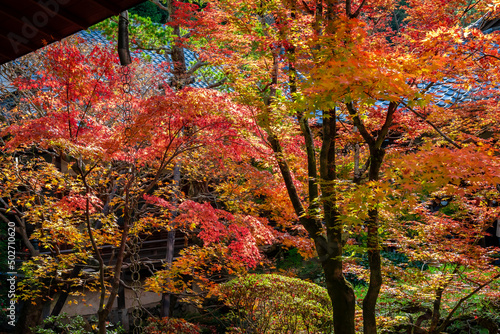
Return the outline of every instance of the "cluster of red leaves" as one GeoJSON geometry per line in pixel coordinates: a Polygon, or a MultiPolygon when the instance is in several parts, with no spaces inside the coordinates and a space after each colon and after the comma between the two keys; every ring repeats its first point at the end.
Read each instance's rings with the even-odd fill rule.
{"type": "Polygon", "coordinates": [[[179,207],[179,213],[174,222],[175,227],[190,231],[199,231],[198,236],[203,242],[205,246],[209,246],[213,244],[219,244],[226,245],[229,252],[229,258],[237,262],[243,263],[249,267],[255,267],[260,261],[262,257],[257,246],[273,243],[274,239],[274,235],[270,227],[266,224],[265,219],[259,219],[249,216],[235,215],[223,210],[215,209],[208,203],[199,203],[189,200],[182,203],[179,207]]]}
{"type": "Polygon", "coordinates": [[[57,204],[59,208],[64,210],[68,213],[81,212],[85,212],[88,204],[90,214],[94,213],[101,210],[103,205],[102,200],[91,194],[88,194],[87,196],[76,193],[71,193],[68,195],[63,197],[57,204]]]}
{"type": "Polygon", "coordinates": [[[148,325],[144,329],[144,333],[147,334],[175,333],[182,334],[198,334],[201,330],[199,326],[188,322],[186,320],[179,318],[173,318],[165,317],[160,319],[152,318],[148,318],[148,325]]]}
{"type": "Polygon", "coordinates": [[[245,124],[235,125],[235,119],[248,112],[234,103],[225,95],[212,90],[186,88],[178,92],[167,88],[164,94],[148,94],[148,85],[154,86],[160,84],[150,68],[146,66],[139,68],[138,64],[129,65],[132,81],[132,95],[128,97],[131,109],[130,115],[124,115],[121,107],[125,100],[121,93],[122,83],[113,51],[106,48],[96,47],[87,54],[71,43],[61,43],[45,50],[45,68],[39,72],[39,77],[21,79],[15,82],[20,90],[30,89],[37,93],[30,103],[41,110],[41,118],[31,114],[23,115],[24,120],[2,130],[1,135],[13,135],[5,147],[13,150],[20,147],[36,144],[43,148],[56,148],[72,151],[73,156],[88,155],[106,160],[138,161],[155,163],[169,156],[174,156],[195,148],[210,145],[222,155],[228,152],[235,156],[242,150],[241,143],[234,139],[245,124]],[[222,145],[214,145],[218,141],[222,145]]]}
{"type": "Polygon", "coordinates": [[[171,4],[173,11],[171,18],[166,24],[173,27],[178,26],[186,27],[188,29],[192,29],[196,27],[197,23],[196,16],[200,9],[199,5],[194,3],[177,1],[172,1],[171,4]]]}
{"type": "Polygon", "coordinates": [[[145,201],[146,199],[146,203],[162,207],[169,209],[174,209],[173,205],[164,199],[153,195],[144,194],[143,197],[145,201]]]}

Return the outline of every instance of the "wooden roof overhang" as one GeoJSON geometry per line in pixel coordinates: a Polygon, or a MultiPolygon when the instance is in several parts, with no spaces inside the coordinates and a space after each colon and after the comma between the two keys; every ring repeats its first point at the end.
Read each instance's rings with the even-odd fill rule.
{"type": "Polygon", "coordinates": [[[32,52],[46,45],[62,39],[81,30],[84,30],[97,23],[145,1],[146,0],[0,0],[0,65],[8,62],[28,53],[32,52]]]}

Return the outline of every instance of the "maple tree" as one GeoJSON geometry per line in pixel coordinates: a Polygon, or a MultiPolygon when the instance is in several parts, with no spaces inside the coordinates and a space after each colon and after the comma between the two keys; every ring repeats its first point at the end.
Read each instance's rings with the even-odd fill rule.
{"type": "MultiPolygon", "coordinates": [[[[410,260],[426,264],[437,269],[415,268],[388,266],[385,280],[389,291],[400,283],[405,286],[397,288],[398,294],[397,299],[411,300],[413,305],[407,307],[408,312],[420,313],[419,320],[405,325],[423,333],[438,333],[446,330],[451,323],[464,317],[465,306],[474,295],[480,292],[489,300],[498,300],[498,268],[492,265],[494,255],[499,248],[483,245],[485,232],[498,216],[498,207],[490,205],[498,195],[498,161],[493,155],[496,137],[482,138],[476,137],[478,145],[469,145],[460,149],[443,147],[442,137],[430,134],[418,151],[406,154],[403,162],[401,157],[391,157],[389,164],[393,167],[387,176],[392,180],[387,190],[393,197],[389,204],[398,207],[398,211],[381,210],[388,212],[384,229],[401,253],[406,254],[410,260]]],[[[498,322],[476,312],[476,320],[489,330],[496,330],[498,322]]],[[[472,139],[469,134],[465,134],[468,140],[472,139]]],[[[457,132],[457,139],[463,135],[457,132]]]]}
{"type": "Polygon", "coordinates": [[[460,26],[465,21],[471,22],[487,11],[496,10],[496,3],[456,1],[433,2],[410,1],[403,4],[397,1],[213,1],[200,17],[199,34],[207,43],[197,49],[202,56],[223,68],[229,79],[228,85],[239,93],[238,100],[252,108],[263,133],[263,139],[272,150],[298,220],[306,229],[313,240],[325,273],[326,284],[333,303],[335,333],[355,333],[355,300],[353,290],[343,277],[343,234],[350,226],[344,219],[355,215],[358,221],[363,217],[367,232],[367,250],[370,267],[369,288],[363,300],[363,324],[365,333],[376,333],[376,303],[382,284],[380,220],[380,208],[386,195],[382,171],[386,149],[382,146],[390,133],[432,127],[459,151],[463,147],[436,127],[434,121],[456,119],[433,103],[435,96],[428,90],[443,80],[453,80],[453,86],[465,88],[496,81],[495,74],[485,69],[495,67],[498,51],[494,43],[499,35],[484,35],[475,28],[466,29],[460,26]],[[363,146],[361,155],[367,159],[363,168],[359,167],[359,151],[354,157],[354,187],[339,187],[338,168],[342,165],[337,153],[346,132],[341,131],[339,123],[352,132],[357,131],[352,141],[363,146]],[[293,162],[297,153],[292,146],[299,127],[302,147],[307,155],[307,186],[298,184],[297,171],[293,162]],[[345,212],[342,206],[345,190],[355,191],[365,211],[345,212]],[[392,15],[397,8],[406,11],[405,25],[395,30],[390,26],[392,15]],[[309,122],[312,117],[321,118],[321,138],[317,137],[309,122]]]}
{"type": "MultiPolygon", "coordinates": [[[[6,197],[29,180],[27,190],[16,195],[22,204],[18,210],[20,232],[26,219],[41,226],[39,239],[54,250],[54,257],[44,259],[43,270],[99,255],[99,244],[115,244],[123,261],[127,243],[134,235],[167,225],[198,237],[201,242],[184,250],[180,258],[147,281],[150,289],[163,292],[191,293],[193,281],[209,290],[220,275],[241,273],[263,261],[259,246],[275,242],[298,248],[304,257],[318,256],[332,304],[335,333],[354,333],[359,325],[355,294],[344,274],[351,273],[368,282],[362,313],[363,332],[373,334],[384,320],[376,311],[380,291],[432,303],[432,308],[416,308],[432,321],[409,325],[429,334],[446,330],[456,311],[472,294],[456,300],[446,294],[458,288],[477,293],[482,290],[493,296],[498,271],[489,264],[493,250],[477,246],[481,235],[499,210],[487,207],[477,195],[495,196],[498,179],[498,102],[490,96],[497,86],[498,34],[485,35],[475,27],[463,28],[486,12],[494,18],[499,4],[495,1],[254,1],[220,0],[197,6],[190,3],[153,1],[170,12],[170,33],[143,20],[135,26],[137,38],[131,42],[141,49],[157,49],[171,55],[173,66],[165,66],[158,78],[148,66],[132,65],[134,81],[151,83],[149,87],[163,87],[164,92],[134,91],[132,103],[134,114],[126,117],[120,111],[120,81],[113,54],[100,48],[82,54],[72,45],[51,49],[41,80],[18,80],[18,87],[37,91],[32,103],[40,115],[26,114],[2,133],[11,135],[6,148],[35,147],[56,157],[68,159],[75,175],[69,177],[44,164],[43,171],[16,173],[15,161],[6,159],[6,197]],[[441,273],[390,266],[381,255],[381,249],[391,245],[412,260],[420,260],[442,266],[441,273]],[[209,63],[217,66],[226,77],[212,86],[226,85],[228,93],[185,87],[192,81],[195,72],[209,63]],[[470,96],[471,101],[444,108],[435,103],[440,96],[434,89],[444,82],[456,89],[482,88],[470,96]],[[452,200],[454,211],[433,213],[421,203],[440,195],[452,200]],[[176,166],[181,169],[187,196],[178,202],[170,200],[181,187],[171,180],[176,166]],[[62,258],[56,250],[61,239],[73,241],[80,253],[62,258]],[[187,45],[199,51],[199,61],[188,68],[182,50],[187,45]],[[368,270],[359,266],[353,252],[367,253],[368,270]],[[418,282],[426,286],[420,295],[408,287],[418,282]],[[401,25],[393,26],[396,11],[405,17],[401,25]],[[73,224],[58,224],[60,216],[73,224]],[[54,235],[41,235],[46,229],[54,235]],[[123,227],[115,225],[120,217],[123,227]]],[[[101,304],[100,321],[104,321],[119,285],[120,264],[114,266],[107,305],[101,304]]],[[[106,292],[103,261],[99,261],[101,294],[106,292]]],[[[14,210],[13,204],[5,204],[5,210],[14,210]]]]}
{"type": "MultiPolygon", "coordinates": [[[[39,71],[36,78],[18,78],[14,83],[19,89],[34,92],[27,111],[21,106],[12,111],[11,123],[2,130],[2,136],[8,136],[4,149],[22,159],[4,156],[2,191],[4,213],[14,213],[27,246],[34,248],[25,230],[28,223],[36,229],[30,236],[37,239],[40,246],[51,251],[49,256],[40,256],[38,251],[32,251],[33,258],[23,264],[28,277],[23,283],[26,293],[23,298],[42,297],[51,292],[44,287],[44,277],[59,278],[61,287],[52,286],[53,291],[64,287],[64,281],[72,286],[82,286],[100,291],[99,330],[105,333],[105,322],[117,295],[124,258],[130,255],[130,243],[137,242],[137,236],[162,228],[168,228],[171,213],[177,210],[170,202],[172,168],[183,155],[205,146],[214,147],[213,153],[228,150],[238,128],[232,119],[242,113],[228,98],[215,91],[187,88],[174,91],[147,66],[143,67],[136,62],[129,67],[134,82],[129,99],[131,113],[126,115],[119,109],[123,102],[121,80],[114,52],[106,48],[96,47],[86,51],[81,50],[72,42],[67,41],[44,50],[44,69],[39,71]],[[22,158],[28,151],[45,155],[68,165],[65,173],[43,160],[22,158]],[[80,271],[73,277],[66,278],[70,268],[95,266],[99,275],[87,277],[80,271]],[[113,245],[115,262],[108,264],[103,258],[102,245],[113,245]],[[165,87],[163,92],[151,91],[161,84],[165,87]],[[72,249],[71,253],[61,252],[62,246],[72,249]],[[30,108],[36,108],[37,114],[30,113],[30,108]]],[[[226,246],[236,261],[253,267],[260,253],[253,245],[256,241],[246,226],[230,225],[226,232],[214,230],[209,224],[201,225],[201,235],[210,243],[220,244],[218,233],[230,233],[236,240],[226,246]]]]}

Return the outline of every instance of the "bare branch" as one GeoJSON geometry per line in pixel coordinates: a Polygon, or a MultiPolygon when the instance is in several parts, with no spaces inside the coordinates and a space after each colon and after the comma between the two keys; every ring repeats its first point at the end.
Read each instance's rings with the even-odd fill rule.
{"type": "Polygon", "coordinates": [[[482,56],[478,59],[478,61],[484,58],[489,57],[493,58],[497,60],[500,60],[500,57],[494,56],[495,55],[486,54],[482,56]]]}
{"type": "Polygon", "coordinates": [[[146,51],[154,51],[158,53],[159,51],[163,51],[168,54],[172,54],[172,49],[168,47],[164,46],[154,47],[148,47],[139,42],[136,41],[135,44],[135,48],[138,49],[146,51]]]}
{"type": "Polygon", "coordinates": [[[204,66],[209,65],[209,63],[207,62],[201,61],[197,61],[187,72],[188,75],[191,75],[197,70],[204,66]]]}
{"type": "Polygon", "coordinates": [[[150,2],[151,2],[157,6],[159,8],[171,14],[171,8],[168,7],[170,7],[170,3],[167,4],[167,6],[163,5],[159,0],[150,0],[150,2]]]}
{"type": "Polygon", "coordinates": [[[301,1],[304,8],[308,14],[313,15],[315,14],[315,11],[310,8],[304,0],[301,1]]]}
{"type": "Polygon", "coordinates": [[[214,83],[207,86],[208,89],[212,89],[220,86],[224,84],[227,80],[228,79],[224,78],[214,83]]]}

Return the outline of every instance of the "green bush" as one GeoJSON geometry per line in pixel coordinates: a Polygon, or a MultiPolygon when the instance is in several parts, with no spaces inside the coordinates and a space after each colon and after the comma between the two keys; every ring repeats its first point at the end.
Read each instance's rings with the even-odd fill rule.
{"type": "Polygon", "coordinates": [[[93,332],[85,322],[85,320],[79,315],[72,317],[65,313],[61,313],[60,315],[54,316],[49,317],[44,320],[42,325],[38,326],[33,329],[33,332],[37,334],[92,334],[93,332]]]}
{"type": "MultiPolygon", "coordinates": [[[[45,319],[41,325],[32,328],[33,333],[38,334],[94,334],[98,332],[97,319],[92,317],[86,322],[83,317],[79,315],[74,316],[70,316],[66,313],[62,313],[56,316],[51,316],[45,319]]],[[[106,330],[108,334],[123,334],[126,332],[120,324],[106,323],[106,330]]]]}
{"type": "Polygon", "coordinates": [[[231,329],[231,333],[243,332],[258,333],[331,333],[333,329],[333,314],[330,299],[325,288],[300,279],[276,275],[264,274],[266,275],[250,275],[232,280],[221,286],[221,299],[235,311],[232,315],[233,324],[237,327],[231,329]]]}

